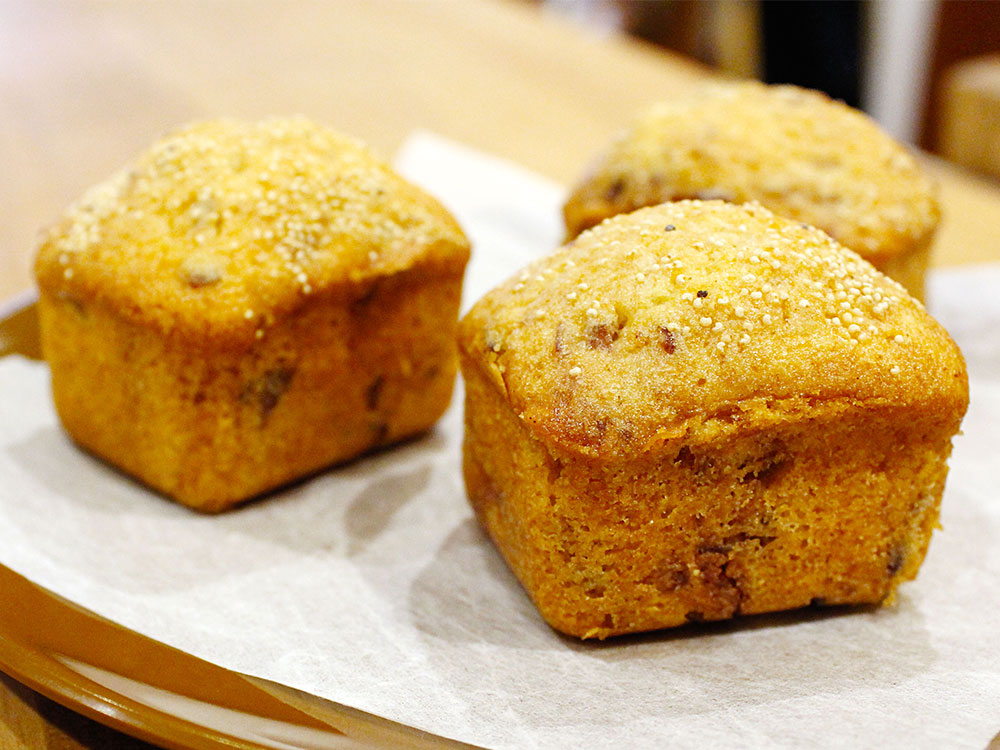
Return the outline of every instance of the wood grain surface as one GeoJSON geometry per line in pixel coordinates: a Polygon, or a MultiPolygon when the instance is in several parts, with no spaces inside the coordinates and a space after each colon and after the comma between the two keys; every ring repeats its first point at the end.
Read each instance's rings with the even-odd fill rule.
{"type": "MultiPolygon", "coordinates": [[[[427,129],[515,161],[568,185],[610,138],[643,105],[701,85],[711,74],[693,63],[618,36],[600,38],[549,15],[534,5],[505,0],[391,0],[286,2],[177,0],[149,2],[45,2],[9,0],[0,4],[0,204],[0,300],[31,287],[30,265],[38,232],[89,185],[104,178],[162,134],[189,120],[224,115],[247,117],[299,113],[362,138],[390,156],[412,129],[427,129]]],[[[0,748],[7,750],[148,747],[80,717],[4,677],[0,679],[0,748]]],[[[937,264],[1000,260],[1000,188],[933,160],[929,166],[940,180],[945,217],[936,248],[937,264]]]]}

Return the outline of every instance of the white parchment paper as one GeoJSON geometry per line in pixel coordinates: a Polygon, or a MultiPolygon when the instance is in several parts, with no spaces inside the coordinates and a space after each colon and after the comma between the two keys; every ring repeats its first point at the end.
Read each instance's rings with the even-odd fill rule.
{"type": "MultiPolygon", "coordinates": [[[[832,614],[821,610],[775,615],[597,643],[562,638],[548,628],[471,517],[460,478],[460,398],[435,430],[416,442],[340,467],[299,486],[221,517],[202,517],[161,499],[76,449],[61,431],[52,411],[45,365],[13,357],[0,360],[0,562],[71,600],[137,631],[231,669],[269,679],[449,737],[496,748],[785,747],[984,748],[1000,727],[1000,342],[1000,265],[934,274],[930,305],[969,357],[973,401],[952,459],[942,521],[918,580],[902,587],[897,607],[832,614]]],[[[558,244],[560,188],[522,170],[427,134],[411,138],[398,160],[401,171],[439,196],[457,215],[475,242],[466,304],[528,260],[558,244]]]]}

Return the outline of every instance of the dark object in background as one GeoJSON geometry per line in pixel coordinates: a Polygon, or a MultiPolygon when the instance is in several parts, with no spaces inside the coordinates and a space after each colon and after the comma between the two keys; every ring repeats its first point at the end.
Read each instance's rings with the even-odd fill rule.
{"type": "Polygon", "coordinates": [[[798,0],[794,3],[771,0],[749,3],[736,0],[709,2],[702,0],[613,0],[621,13],[623,28],[631,34],[676,51],[738,77],[756,77],[771,83],[789,83],[820,90],[855,107],[860,105],[864,4],[859,0],[798,0]]]}
{"type": "Polygon", "coordinates": [[[709,5],[699,0],[620,0],[617,4],[622,14],[622,27],[630,34],[696,59],[708,65],[717,65],[716,55],[713,45],[709,5]]]}
{"type": "Polygon", "coordinates": [[[797,2],[762,2],[761,7],[764,80],[769,83],[789,83],[820,90],[854,107],[860,107],[862,3],[857,0],[803,1],[797,2]]]}
{"type": "Polygon", "coordinates": [[[992,53],[1000,53],[1000,2],[984,2],[980,0],[950,0],[939,4],[936,38],[930,63],[930,78],[929,95],[920,141],[922,147],[940,152],[942,145],[941,125],[943,121],[946,73],[957,62],[992,53]]]}
{"type": "MultiPolygon", "coordinates": [[[[731,76],[759,78],[772,83],[793,83],[823,91],[859,108],[867,17],[871,4],[855,0],[795,0],[603,0],[620,11],[622,28],[632,35],[688,56],[731,76]]],[[[921,122],[920,147],[940,151],[943,85],[948,68],[966,58],[1000,52],[1000,0],[951,0],[937,3],[928,73],[927,99],[918,115],[921,122]]]]}

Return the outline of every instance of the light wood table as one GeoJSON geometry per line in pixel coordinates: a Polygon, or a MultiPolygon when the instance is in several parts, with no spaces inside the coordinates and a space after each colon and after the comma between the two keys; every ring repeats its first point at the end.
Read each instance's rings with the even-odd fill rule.
{"type": "MultiPolygon", "coordinates": [[[[31,288],[30,265],[38,232],[86,187],[108,175],[159,135],[188,120],[224,115],[255,118],[272,114],[298,113],[363,138],[390,156],[412,129],[427,129],[508,158],[564,183],[575,179],[595,152],[643,104],[700,85],[710,74],[694,64],[624,38],[599,38],[529,5],[507,0],[382,0],[281,3],[252,0],[207,3],[200,0],[77,2],[10,1],[0,4],[0,200],[0,300],[31,288]]],[[[79,717],[4,677],[0,679],[0,748],[129,748],[146,746],[79,717]]],[[[941,184],[946,217],[936,247],[937,264],[1000,260],[1000,189],[940,163],[931,162],[941,184]]]]}

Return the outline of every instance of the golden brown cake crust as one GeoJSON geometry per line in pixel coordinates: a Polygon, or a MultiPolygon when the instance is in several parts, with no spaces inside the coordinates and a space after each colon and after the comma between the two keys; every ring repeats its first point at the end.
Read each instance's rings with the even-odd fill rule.
{"type": "Polygon", "coordinates": [[[635,456],[672,441],[708,441],[729,432],[824,409],[828,401],[873,404],[967,398],[962,357],[944,330],[901,287],[819,231],[778,216],[758,205],[737,206],[719,201],[680,201],[622,215],[584,234],[486,295],[460,324],[460,344],[506,394],[514,410],[539,438],[592,457],[635,456]]]}
{"type": "MultiPolygon", "coordinates": [[[[790,86],[767,86],[754,82],[714,85],[685,99],[658,104],[640,115],[568,198],[564,211],[569,238],[607,217],[665,201],[686,198],[719,198],[739,203],[755,200],[779,214],[817,226],[883,270],[890,259],[928,248],[940,216],[935,189],[910,153],[880,130],[870,118],[822,94],[790,86]]],[[[907,285],[913,294],[921,288],[907,285]]]]}
{"type": "Polygon", "coordinates": [[[551,626],[586,639],[811,605],[872,603],[891,600],[898,583],[916,576],[937,521],[952,441],[968,403],[967,376],[961,354],[941,327],[902,288],[824,234],[755,206],[683,200],[609,219],[484,296],[460,323],[460,363],[467,388],[462,468],[470,501],[480,521],[551,626]]]}
{"type": "Polygon", "coordinates": [[[192,125],[156,144],[131,167],[88,192],[49,233],[37,257],[42,347],[52,374],[53,399],[63,425],[77,443],[167,495],[198,510],[214,512],[333,464],[428,429],[449,404],[457,366],[454,335],[469,244],[454,220],[437,201],[400,178],[359,143],[300,119],[249,123],[227,120],[192,125]]]}
{"type": "Polygon", "coordinates": [[[464,268],[470,248],[457,223],[436,200],[401,178],[359,142],[299,118],[250,122],[218,120],[192,124],[158,142],[131,166],[87,192],[49,232],[37,255],[36,274],[41,288],[114,310],[120,315],[162,333],[213,346],[245,347],[282,317],[292,314],[312,296],[348,296],[360,284],[421,266],[446,273],[464,268]]]}

